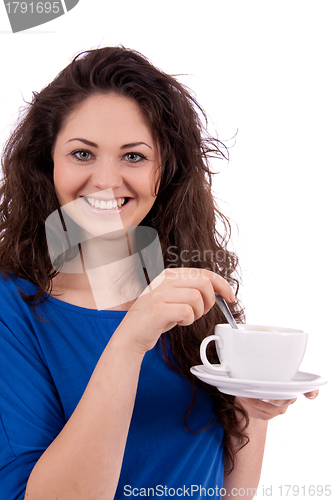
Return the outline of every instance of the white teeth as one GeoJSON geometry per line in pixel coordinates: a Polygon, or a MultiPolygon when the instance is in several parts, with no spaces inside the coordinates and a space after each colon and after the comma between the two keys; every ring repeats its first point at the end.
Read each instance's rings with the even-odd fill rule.
{"type": "Polygon", "coordinates": [[[125,198],[121,198],[116,200],[110,200],[106,202],[107,201],[101,200],[102,201],[89,197],[85,197],[86,201],[92,206],[103,210],[109,210],[117,208],[120,208],[125,202],[125,198]]]}

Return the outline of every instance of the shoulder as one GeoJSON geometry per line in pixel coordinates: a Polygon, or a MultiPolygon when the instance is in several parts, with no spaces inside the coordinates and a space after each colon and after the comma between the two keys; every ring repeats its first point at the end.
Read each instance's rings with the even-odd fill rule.
{"type": "Polygon", "coordinates": [[[27,291],[33,291],[37,289],[36,285],[35,285],[27,280],[22,278],[17,277],[17,276],[12,273],[10,273],[6,274],[1,271],[0,272],[0,288],[9,288],[17,289],[17,287],[19,287],[23,288],[27,291]]]}
{"type": "Polygon", "coordinates": [[[20,295],[20,291],[26,294],[34,294],[38,287],[25,280],[18,278],[13,275],[9,276],[5,276],[0,272],[0,340],[2,343],[7,341],[11,343],[16,342],[29,345],[35,343],[34,313],[31,305],[26,303],[20,295]]]}
{"type": "Polygon", "coordinates": [[[20,292],[30,295],[36,293],[38,287],[24,279],[16,277],[15,275],[5,275],[0,272],[0,314],[5,313],[9,309],[20,307],[23,307],[25,303],[20,294],[20,292]]]}

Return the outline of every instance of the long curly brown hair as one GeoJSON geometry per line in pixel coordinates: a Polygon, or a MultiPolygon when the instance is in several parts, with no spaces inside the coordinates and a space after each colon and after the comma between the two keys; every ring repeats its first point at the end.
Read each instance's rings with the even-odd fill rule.
{"type": "MultiPolygon", "coordinates": [[[[6,275],[11,274],[24,278],[38,286],[38,292],[33,296],[23,296],[24,300],[35,305],[52,291],[52,280],[57,273],[52,266],[47,247],[45,232],[45,219],[60,207],[54,188],[52,151],[58,134],[69,114],[90,95],[113,92],[135,100],[144,115],[161,152],[161,162],[156,202],[140,225],[153,227],[158,233],[166,267],[182,267],[207,268],[221,275],[232,285],[237,296],[239,282],[237,278],[238,260],[236,255],[227,249],[231,229],[229,221],[217,208],[212,193],[212,172],[209,162],[211,158],[227,159],[229,153],[223,142],[208,136],[206,115],[190,91],[173,77],[160,71],[138,52],[121,47],[107,47],[80,53],[41,93],[35,93],[19,124],[5,146],[2,163],[3,181],[0,190],[0,271],[6,275]],[[218,220],[222,221],[223,235],[216,230],[218,220]]],[[[235,467],[236,452],[232,442],[238,442],[238,450],[249,441],[245,433],[249,417],[233,396],[224,395],[215,388],[199,382],[190,372],[191,366],[200,364],[199,347],[203,338],[212,333],[215,325],[227,322],[218,307],[214,306],[207,314],[189,326],[173,328],[161,341],[166,362],[191,382],[193,391],[192,402],[184,421],[196,402],[196,385],[202,385],[212,396],[217,417],[225,431],[224,444],[227,473],[235,467]]],[[[244,321],[244,312],[238,300],[230,306],[238,323],[244,321]]],[[[211,352],[211,359],[217,361],[215,352],[211,352]]]]}

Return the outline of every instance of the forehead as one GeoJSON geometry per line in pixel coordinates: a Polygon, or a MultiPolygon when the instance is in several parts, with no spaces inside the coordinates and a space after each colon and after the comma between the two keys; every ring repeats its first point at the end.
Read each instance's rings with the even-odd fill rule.
{"type": "Polygon", "coordinates": [[[113,93],[107,94],[97,94],[89,97],[82,102],[69,114],[62,127],[58,135],[57,139],[59,139],[78,134],[89,135],[91,140],[99,135],[101,139],[112,136],[120,139],[125,136],[135,136],[139,135],[147,139],[152,140],[152,134],[146,119],[137,103],[132,99],[113,93]]]}

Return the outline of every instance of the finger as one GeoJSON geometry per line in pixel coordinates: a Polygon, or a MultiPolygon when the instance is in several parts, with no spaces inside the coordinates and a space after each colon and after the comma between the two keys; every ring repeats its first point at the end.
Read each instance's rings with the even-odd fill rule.
{"type": "Polygon", "coordinates": [[[188,326],[192,324],[195,320],[195,317],[193,309],[190,305],[186,304],[176,304],[174,305],[179,312],[179,319],[177,320],[177,324],[181,326],[188,326]]]}
{"type": "Polygon", "coordinates": [[[187,304],[192,307],[193,313],[194,321],[200,318],[205,312],[205,307],[204,298],[200,290],[193,288],[173,288],[173,289],[165,293],[165,302],[169,304],[187,304]]]}
{"type": "Polygon", "coordinates": [[[319,390],[314,390],[316,391],[312,391],[304,394],[304,396],[308,399],[314,399],[318,396],[319,392],[319,390]]]}
{"type": "Polygon", "coordinates": [[[294,399],[284,400],[260,400],[264,403],[272,405],[276,407],[285,407],[290,405],[296,402],[297,400],[297,398],[292,398],[294,399]]]}
{"type": "Polygon", "coordinates": [[[248,413],[250,415],[255,418],[263,420],[269,420],[274,417],[282,413],[279,408],[273,406],[269,404],[264,402],[260,399],[249,398],[237,397],[236,399],[240,404],[248,413]]]}
{"type": "Polygon", "coordinates": [[[163,332],[168,331],[176,325],[185,326],[192,324],[195,320],[194,312],[192,307],[188,304],[170,303],[164,303],[162,308],[160,307],[155,309],[155,313],[157,318],[157,327],[163,332]]]}
{"type": "Polygon", "coordinates": [[[237,299],[236,298],[232,289],[232,288],[228,282],[223,278],[217,274],[210,271],[206,272],[211,273],[210,277],[215,292],[217,292],[228,302],[233,302],[237,299]]]}
{"type": "MultiPolygon", "coordinates": [[[[174,290],[178,288],[183,290],[186,288],[190,290],[194,289],[200,292],[201,294],[204,306],[204,310],[199,317],[203,314],[205,314],[212,308],[215,303],[215,293],[211,278],[216,274],[205,269],[193,268],[180,268],[178,269],[172,269],[167,271],[167,277],[174,290]]],[[[221,277],[220,277],[223,282],[225,282],[226,289],[231,288],[229,284],[221,277]]]]}
{"type": "Polygon", "coordinates": [[[207,290],[207,282],[213,288],[213,292],[217,291],[224,298],[229,302],[235,301],[235,296],[229,283],[221,276],[210,270],[198,268],[175,268],[167,270],[167,275],[170,279],[175,281],[175,286],[199,287],[200,289],[207,290]],[[186,280],[186,285],[180,281],[182,280],[186,280]]]}
{"type": "Polygon", "coordinates": [[[287,407],[297,401],[297,397],[289,400],[275,400],[247,398],[240,398],[238,399],[242,399],[248,403],[254,404],[259,407],[263,409],[267,409],[269,404],[269,406],[271,406],[278,407],[276,408],[283,407],[287,407]]]}
{"type": "Polygon", "coordinates": [[[212,271],[206,269],[196,268],[169,268],[164,271],[164,275],[166,279],[165,285],[171,284],[174,289],[179,288],[194,288],[200,291],[202,295],[204,304],[204,315],[212,308],[215,303],[215,290],[229,302],[236,300],[231,287],[226,280],[212,271]]]}

